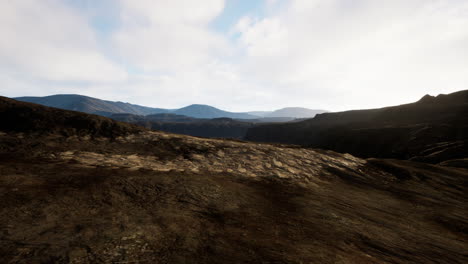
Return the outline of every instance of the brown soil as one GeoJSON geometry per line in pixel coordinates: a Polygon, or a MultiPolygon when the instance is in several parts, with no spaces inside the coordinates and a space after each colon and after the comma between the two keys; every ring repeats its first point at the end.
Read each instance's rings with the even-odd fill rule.
{"type": "Polygon", "coordinates": [[[468,227],[467,170],[394,160],[364,160],[328,151],[219,140],[211,140],[153,132],[144,132],[114,139],[49,135],[40,137],[14,133],[1,134],[0,177],[0,263],[466,263],[468,259],[468,227]]]}

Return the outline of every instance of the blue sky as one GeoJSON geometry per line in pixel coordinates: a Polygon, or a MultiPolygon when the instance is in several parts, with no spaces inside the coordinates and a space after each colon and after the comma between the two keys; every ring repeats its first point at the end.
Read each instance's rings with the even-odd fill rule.
{"type": "Polygon", "coordinates": [[[468,88],[468,2],[455,0],[428,1],[424,0],[397,0],[391,1],[355,0],[77,0],[16,0],[1,2],[0,47],[0,94],[5,96],[46,95],[61,93],[78,93],[110,100],[116,100],[157,107],[176,108],[195,103],[208,104],[231,111],[269,110],[292,106],[337,110],[378,107],[416,101],[425,94],[447,93],[468,88]]]}
{"type": "Polygon", "coordinates": [[[214,29],[222,33],[228,33],[235,24],[243,17],[249,15],[249,16],[262,17],[264,10],[264,0],[253,0],[249,1],[241,0],[226,0],[224,8],[221,14],[213,20],[212,25],[214,29]]]}

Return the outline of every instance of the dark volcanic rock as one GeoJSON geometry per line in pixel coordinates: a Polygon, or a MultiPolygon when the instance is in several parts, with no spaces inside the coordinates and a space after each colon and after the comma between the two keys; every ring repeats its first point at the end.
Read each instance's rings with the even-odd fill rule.
{"type": "Polygon", "coordinates": [[[253,141],[287,143],[333,150],[340,152],[344,152],[363,157],[375,157],[407,159],[436,163],[449,159],[468,157],[468,91],[462,91],[456,93],[434,97],[426,96],[416,103],[379,109],[347,111],[348,112],[318,114],[315,118],[300,122],[284,124],[272,124],[253,127],[247,132],[246,139],[253,141]]]}

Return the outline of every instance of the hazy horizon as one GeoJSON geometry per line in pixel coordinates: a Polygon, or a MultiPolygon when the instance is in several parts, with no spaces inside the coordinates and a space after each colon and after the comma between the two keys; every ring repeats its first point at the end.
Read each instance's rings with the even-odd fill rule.
{"type": "Polygon", "coordinates": [[[224,110],[236,112],[274,110],[286,107],[301,107],[334,111],[376,108],[414,102],[426,94],[436,95],[468,89],[468,2],[459,0],[431,1],[424,0],[396,1],[348,0],[211,0],[200,1],[178,0],[98,0],[16,0],[0,2],[1,25],[0,59],[0,94],[7,97],[30,96],[44,96],[56,94],[80,94],[106,100],[127,102],[151,107],[172,109],[194,104],[207,104],[224,110]]]}

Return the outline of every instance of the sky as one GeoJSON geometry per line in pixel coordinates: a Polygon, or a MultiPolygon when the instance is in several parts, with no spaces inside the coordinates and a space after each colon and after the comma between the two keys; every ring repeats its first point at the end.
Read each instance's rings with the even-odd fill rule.
{"type": "Polygon", "coordinates": [[[303,107],[335,111],[381,107],[416,101],[426,94],[434,95],[468,89],[468,1],[460,0],[207,0],[0,0],[0,95],[9,97],[24,96],[44,96],[54,94],[81,94],[109,100],[128,102],[152,107],[177,108],[192,104],[207,104],[230,111],[272,110],[287,107],[303,107]]]}

